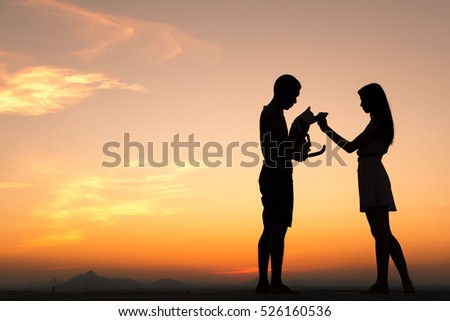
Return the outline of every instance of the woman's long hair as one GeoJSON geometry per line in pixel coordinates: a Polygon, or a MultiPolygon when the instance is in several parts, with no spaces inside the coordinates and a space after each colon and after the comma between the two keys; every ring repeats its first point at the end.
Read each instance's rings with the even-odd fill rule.
{"type": "Polygon", "coordinates": [[[391,110],[385,93],[383,89],[379,84],[375,83],[371,83],[361,88],[358,92],[360,96],[362,101],[366,103],[369,107],[371,118],[381,125],[386,143],[392,144],[394,137],[394,125],[391,110]]]}

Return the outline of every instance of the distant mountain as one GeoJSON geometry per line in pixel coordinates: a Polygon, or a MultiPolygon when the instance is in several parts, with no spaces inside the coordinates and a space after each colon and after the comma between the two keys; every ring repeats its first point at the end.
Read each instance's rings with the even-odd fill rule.
{"type": "Polygon", "coordinates": [[[55,287],[56,291],[71,292],[104,291],[124,291],[137,290],[143,287],[143,285],[131,279],[127,278],[108,278],[97,275],[94,271],[89,271],[89,272],[74,277],[68,281],[62,284],[56,285],[55,287]]]}
{"type": "Polygon", "coordinates": [[[159,280],[158,280],[150,284],[151,289],[164,290],[177,290],[184,289],[188,288],[188,285],[182,282],[171,279],[164,278],[159,280]]]}

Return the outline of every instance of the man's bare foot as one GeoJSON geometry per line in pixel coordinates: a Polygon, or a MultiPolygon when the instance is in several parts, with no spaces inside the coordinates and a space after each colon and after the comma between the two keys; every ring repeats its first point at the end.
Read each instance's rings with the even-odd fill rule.
{"type": "Polygon", "coordinates": [[[255,292],[258,293],[269,293],[270,291],[270,287],[269,283],[265,283],[261,282],[257,285],[255,292]]]}

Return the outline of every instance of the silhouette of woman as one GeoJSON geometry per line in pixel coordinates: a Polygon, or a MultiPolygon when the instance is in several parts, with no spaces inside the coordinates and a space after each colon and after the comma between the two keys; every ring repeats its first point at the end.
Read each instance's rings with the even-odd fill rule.
{"type": "Polygon", "coordinates": [[[324,113],[319,114],[318,125],[335,143],[349,153],[357,151],[358,157],[358,181],[360,205],[360,211],[365,213],[373,236],[375,240],[377,272],[376,282],[370,287],[367,293],[384,294],[389,292],[388,281],[388,274],[389,256],[391,257],[401,277],[404,293],[414,293],[415,289],[409,276],[406,263],[401,246],[390,230],[389,211],[396,211],[394,200],[388,175],[381,161],[383,155],[387,153],[389,146],[393,143],[394,133],[394,126],[390,107],[383,88],[379,84],[373,83],[365,86],[358,91],[361,101],[361,106],[364,112],[370,114],[371,119],[366,129],[351,142],[344,139],[329,127],[324,113]]]}

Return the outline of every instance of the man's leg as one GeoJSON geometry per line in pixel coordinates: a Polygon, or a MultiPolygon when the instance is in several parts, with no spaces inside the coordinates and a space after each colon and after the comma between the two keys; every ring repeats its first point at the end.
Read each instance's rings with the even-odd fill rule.
{"type": "Polygon", "coordinates": [[[259,277],[259,281],[255,292],[261,293],[265,293],[269,292],[270,288],[268,277],[268,269],[270,254],[270,239],[271,235],[270,228],[265,227],[262,233],[258,243],[258,259],[259,277]]]}
{"type": "Polygon", "coordinates": [[[271,230],[270,244],[271,264],[272,271],[271,280],[271,292],[280,292],[287,293],[292,292],[289,288],[282,283],[282,268],[284,252],[284,241],[287,230],[287,226],[273,226],[271,230]]]}

